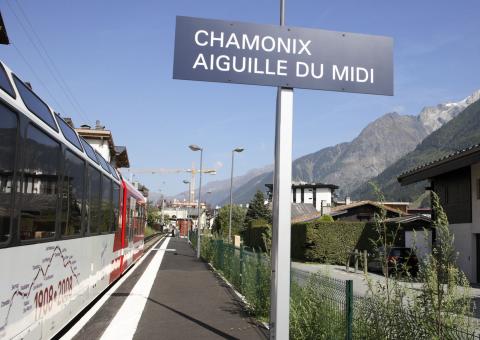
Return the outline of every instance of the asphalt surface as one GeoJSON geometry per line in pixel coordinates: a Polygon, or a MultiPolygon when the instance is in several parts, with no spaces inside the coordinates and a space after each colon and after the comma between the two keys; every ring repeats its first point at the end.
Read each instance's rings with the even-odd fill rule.
{"type": "MultiPolygon", "coordinates": [[[[259,325],[246,314],[240,301],[231,289],[203,262],[196,259],[194,252],[185,239],[170,238],[168,246],[158,271],[135,332],[133,339],[268,339],[268,331],[259,325]]],[[[119,308],[128,297],[131,290],[150,263],[156,251],[160,247],[160,243],[154,249],[132,274],[111,296],[98,312],[90,319],[74,339],[99,339],[115,316],[119,308]]]]}

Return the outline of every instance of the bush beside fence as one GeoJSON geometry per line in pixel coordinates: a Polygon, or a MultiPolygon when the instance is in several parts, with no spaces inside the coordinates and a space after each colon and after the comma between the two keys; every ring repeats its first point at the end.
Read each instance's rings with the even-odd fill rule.
{"type": "MultiPolygon", "coordinates": [[[[443,327],[440,335],[428,320],[424,319],[423,315],[411,310],[400,304],[387,306],[381,299],[357,297],[353,295],[353,283],[349,280],[345,281],[332,278],[322,273],[310,273],[292,269],[290,312],[290,338],[298,340],[309,339],[394,339],[467,339],[476,340],[480,338],[474,331],[453,327],[443,327]]],[[[270,260],[265,254],[246,251],[243,247],[239,248],[205,235],[202,239],[201,257],[210,263],[246,298],[250,314],[263,321],[268,321],[270,302],[270,260]]],[[[192,245],[196,244],[196,234],[191,232],[190,237],[192,245]]]]}

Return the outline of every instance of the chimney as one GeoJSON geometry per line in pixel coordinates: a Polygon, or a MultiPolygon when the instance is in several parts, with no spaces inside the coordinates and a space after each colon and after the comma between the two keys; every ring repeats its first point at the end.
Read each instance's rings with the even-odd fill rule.
{"type": "Polygon", "coordinates": [[[72,118],[68,117],[65,117],[63,118],[64,120],[70,127],[75,128],[73,122],[72,118]]]}
{"type": "Polygon", "coordinates": [[[96,120],[96,122],[95,129],[98,130],[104,130],[105,126],[100,125],[100,120],[96,120]]]}

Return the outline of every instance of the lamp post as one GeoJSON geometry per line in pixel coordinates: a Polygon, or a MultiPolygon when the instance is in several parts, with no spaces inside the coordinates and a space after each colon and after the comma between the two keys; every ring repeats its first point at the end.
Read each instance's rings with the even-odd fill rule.
{"type": "Polygon", "coordinates": [[[233,189],[233,183],[234,163],[234,156],[235,152],[239,153],[244,151],[244,148],[240,148],[238,147],[232,150],[231,176],[230,191],[230,196],[229,217],[229,223],[228,242],[231,243],[232,241],[231,237],[232,221],[232,213],[233,197],[232,193],[233,189]]]}
{"type": "Polygon", "coordinates": [[[201,189],[202,181],[203,159],[203,149],[197,145],[191,144],[193,145],[189,145],[189,148],[193,151],[200,151],[200,168],[199,175],[200,173],[199,188],[198,200],[197,225],[197,253],[196,255],[197,259],[200,259],[200,251],[201,245],[200,234],[201,232],[200,227],[201,215],[200,217],[201,203],[201,189]]]}

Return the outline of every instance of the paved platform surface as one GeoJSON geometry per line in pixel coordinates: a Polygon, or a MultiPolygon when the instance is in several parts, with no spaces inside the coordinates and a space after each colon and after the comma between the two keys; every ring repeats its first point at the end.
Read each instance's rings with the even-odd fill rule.
{"type": "Polygon", "coordinates": [[[109,298],[75,335],[73,339],[185,339],[268,339],[267,330],[257,325],[244,311],[239,300],[225,283],[203,262],[196,259],[194,252],[185,239],[167,237],[152,248],[143,261],[115,291],[109,292],[109,298]]]}

